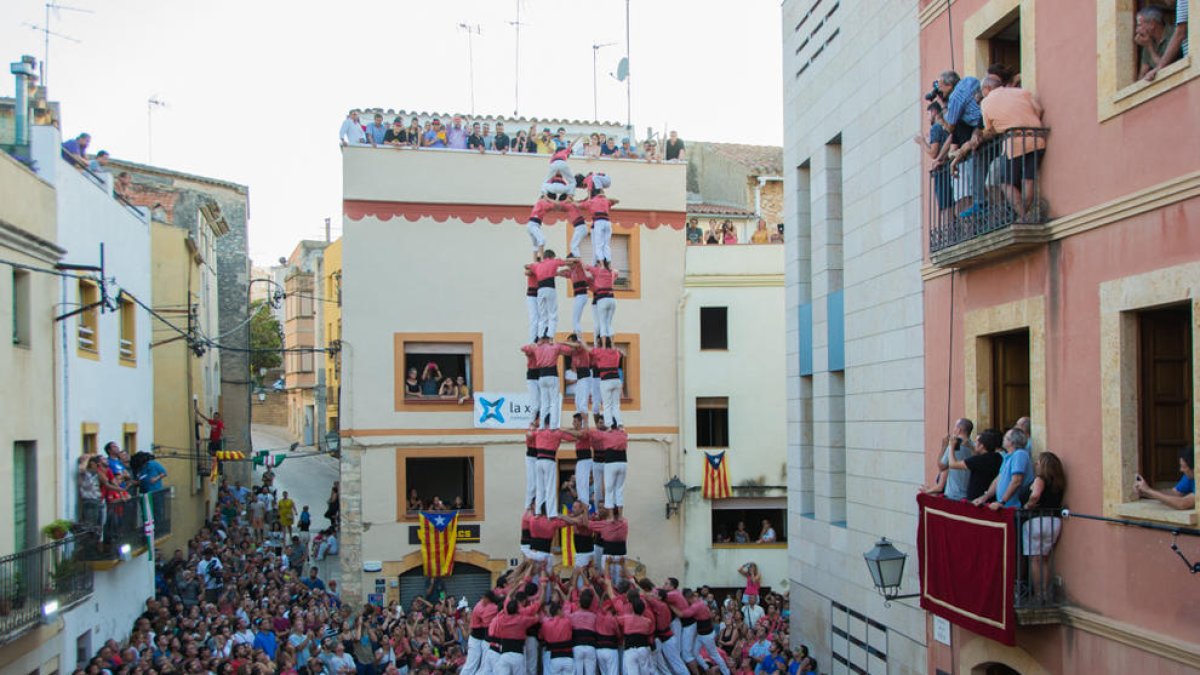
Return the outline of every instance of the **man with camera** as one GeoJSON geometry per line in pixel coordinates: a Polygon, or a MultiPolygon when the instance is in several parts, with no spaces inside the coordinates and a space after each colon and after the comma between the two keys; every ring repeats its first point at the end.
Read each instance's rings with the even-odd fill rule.
{"type": "Polygon", "coordinates": [[[931,101],[937,99],[944,102],[945,109],[938,122],[950,133],[950,142],[942,147],[942,155],[951,157],[951,172],[956,174],[958,165],[962,164],[966,177],[958,182],[960,189],[955,191],[972,196],[972,205],[959,217],[970,217],[981,213],[984,207],[986,163],[974,152],[982,142],[983,117],[978,98],[981,83],[974,77],[960,78],[956,71],[948,70],[941,74],[924,98],[931,101]]]}
{"type": "Polygon", "coordinates": [[[974,443],[971,438],[974,422],[965,418],[959,418],[943,442],[944,450],[938,461],[938,474],[932,487],[922,487],[923,491],[933,494],[942,493],[946,498],[954,500],[963,500],[967,498],[970,473],[967,469],[950,469],[951,458],[963,462],[974,454],[974,443]]]}

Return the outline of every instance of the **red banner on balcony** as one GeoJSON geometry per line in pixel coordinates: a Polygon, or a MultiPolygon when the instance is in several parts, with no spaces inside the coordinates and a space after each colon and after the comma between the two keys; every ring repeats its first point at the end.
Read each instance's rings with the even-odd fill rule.
{"type": "Polygon", "coordinates": [[[1015,644],[1014,584],[1017,560],[1015,523],[1011,509],[992,510],[973,506],[969,502],[955,501],[932,495],[919,494],[917,499],[920,508],[917,539],[921,586],[920,604],[922,608],[972,632],[1011,646],[1015,644]]]}

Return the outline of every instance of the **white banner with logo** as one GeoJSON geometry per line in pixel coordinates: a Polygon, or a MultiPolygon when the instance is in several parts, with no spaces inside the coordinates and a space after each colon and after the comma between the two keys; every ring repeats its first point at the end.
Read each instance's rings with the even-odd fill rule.
{"type": "MultiPolygon", "coordinates": [[[[474,427],[496,429],[526,429],[534,422],[533,403],[528,392],[474,392],[474,427]]],[[[556,395],[556,405],[562,407],[562,395],[556,395]]]]}

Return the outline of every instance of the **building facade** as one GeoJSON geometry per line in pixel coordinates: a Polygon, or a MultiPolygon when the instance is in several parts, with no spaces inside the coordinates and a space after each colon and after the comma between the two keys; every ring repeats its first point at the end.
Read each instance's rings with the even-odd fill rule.
{"type": "MultiPolygon", "coordinates": [[[[1052,452],[1061,459],[1067,479],[1065,503],[1076,517],[1064,521],[1051,558],[1050,590],[1038,603],[1017,584],[1015,644],[1008,647],[955,624],[943,640],[930,640],[928,672],[983,672],[1061,673],[1112,670],[1164,673],[1195,672],[1200,646],[1193,620],[1195,578],[1170,549],[1171,537],[1163,532],[1089,520],[1090,516],[1195,529],[1200,508],[1176,509],[1140,496],[1133,486],[1139,474],[1152,486],[1168,490],[1180,478],[1180,449],[1198,446],[1200,310],[1200,198],[1194,188],[1200,177],[1200,139],[1194,134],[1162,134],[1161,127],[1200,115],[1200,64],[1192,54],[1162,68],[1153,82],[1140,80],[1133,41],[1136,8],[1147,4],[1163,7],[1168,25],[1174,25],[1176,3],[1045,3],[1014,0],[966,0],[924,3],[920,11],[921,82],[929,82],[956,62],[960,75],[980,77],[997,60],[1020,73],[1020,86],[1036,94],[1044,109],[1045,153],[1032,187],[1041,198],[1040,218],[1002,217],[984,232],[960,227],[962,216],[940,214],[931,180],[925,179],[925,384],[927,465],[947,426],[942,409],[974,419],[978,428],[1007,428],[1020,416],[1031,417],[1033,457],[1052,452]]],[[[1198,538],[1180,535],[1179,548],[1192,558],[1198,538]]],[[[1180,26],[1193,46],[1200,34],[1195,21],[1180,26]]],[[[1003,587],[1002,579],[978,580],[1003,587]]],[[[1200,3],[1189,1],[1192,16],[1200,3]]]]}
{"type": "Polygon", "coordinates": [[[318,307],[322,329],[320,345],[326,350],[322,356],[324,361],[323,376],[323,409],[326,433],[338,431],[340,427],[339,404],[341,389],[341,363],[340,344],[342,333],[341,303],[342,299],[342,241],[340,237],[325,248],[320,265],[320,295],[322,299],[318,307]]]}
{"type": "Polygon", "coordinates": [[[733,226],[738,243],[751,243],[760,220],[764,221],[770,234],[779,235],[778,227],[784,222],[783,206],[782,150],[778,147],[728,143],[692,142],[685,148],[688,167],[688,222],[694,220],[704,234],[727,223],[733,226]]]}
{"type": "MultiPolygon", "coordinates": [[[[785,241],[790,590],[793,643],[807,644],[825,672],[925,673],[927,639],[924,613],[910,600],[886,605],[874,587],[862,557],[883,535],[911,551],[916,529],[915,490],[922,480],[924,429],[920,194],[920,158],[910,138],[920,129],[916,2],[895,0],[885,2],[790,0],[783,2],[785,140],[784,149],[785,241]]],[[[903,586],[916,588],[916,564],[908,566],[903,586]]]]}
{"type": "Polygon", "coordinates": [[[289,257],[282,284],[285,293],[283,331],[283,345],[286,350],[284,354],[284,376],[288,402],[288,429],[293,439],[305,445],[312,445],[321,437],[324,426],[318,403],[318,387],[324,365],[321,353],[314,351],[320,340],[319,306],[322,302],[320,295],[320,260],[327,242],[300,241],[289,257]]]}

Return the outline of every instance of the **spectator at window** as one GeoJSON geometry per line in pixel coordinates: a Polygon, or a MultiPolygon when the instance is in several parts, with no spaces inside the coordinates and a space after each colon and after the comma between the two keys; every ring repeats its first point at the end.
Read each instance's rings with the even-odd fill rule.
{"type": "Polygon", "coordinates": [[[89,170],[94,173],[108,173],[109,171],[108,167],[110,158],[108,151],[104,150],[100,150],[96,155],[88,164],[89,170]]]}
{"type": "Polygon", "coordinates": [[[955,71],[944,71],[939,78],[939,93],[946,102],[945,114],[939,119],[951,135],[951,144],[943,148],[944,155],[952,156],[951,171],[962,162],[968,178],[963,183],[973,200],[972,206],[960,215],[968,218],[984,208],[984,174],[986,167],[982,160],[971,156],[971,152],[979,143],[976,137],[983,124],[981,110],[976,98],[980,88],[978,79],[973,77],[961,78],[955,71]]]}
{"type": "Polygon", "coordinates": [[[1176,0],[1175,23],[1173,34],[1166,48],[1158,62],[1159,66],[1152,69],[1146,73],[1143,79],[1150,81],[1154,80],[1160,67],[1174,62],[1189,53],[1188,26],[1188,0],[1176,0]]]}
{"type": "Polygon", "coordinates": [[[552,140],[555,152],[567,148],[570,144],[569,140],[566,137],[566,132],[565,128],[559,126],[552,140]]]}
{"type": "Polygon", "coordinates": [[[631,159],[637,159],[639,156],[636,148],[631,145],[631,140],[627,137],[622,138],[620,148],[616,151],[616,156],[620,158],[631,159]]]}
{"type": "Polygon", "coordinates": [[[943,440],[942,446],[944,449],[937,462],[938,472],[933,486],[922,488],[924,492],[931,494],[942,494],[949,499],[956,500],[966,499],[970,472],[963,467],[951,467],[951,461],[956,459],[959,463],[972,456],[974,449],[971,439],[973,424],[969,419],[959,418],[951,431],[943,440]]]}
{"type": "Polygon", "coordinates": [[[657,145],[657,141],[652,140],[648,140],[644,143],[643,150],[643,157],[648,161],[653,162],[657,162],[661,161],[658,152],[657,145]]]}
{"type": "Polygon", "coordinates": [[[711,222],[705,237],[705,245],[715,245],[720,244],[721,239],[718,232],[718,227],[715,222],[711,222]]]}
{"type": "Polygon", "coordinates": [[[395,147],[402,147],[408,144],[408,135],[401,118],[397,117],[393,122],[392,127],[387,130],[384,136],[383,143],[395,147]]]}
{"type": "Polygon", "coordinates": [[[456,114],[452,119],[452,123],[446,131],[447,139],[447,147],[451,149],[467,149],[468,130],[464,125],[463,118],[456,114]]]}
{"type": "Polygon", "coordinates": [[[441,381],[438,391],[438,396],[441,398],[456,398],[457,389],[452,378],[448,377],[441,381]]]}
{"type": "Polygon", "coordinates": [[[760,536],[756,543],[762,544],[773,543],[777,542],[777,537],[776,533],[768,519],[763,519],[761,525],[760,536]]]}
{"type": "Polygon", "coordinates": [[[598,158],[601,153],[601,146],[600,135],[596,133],[592,133],[585,145],[584,156],[590,159],[598,158]]]}
{"type": "Polygon", "coordinates": [[[729,245],[739,244],[736,230],[730,219],[723,222],[721,230],[722,240],[722,244],[729,245]]]}
{"type": "Polygon", "coordinates": [[[1175,486],[1169,490],[1158,490],[1151,487],[1140,474],[1135,476],[1134,487],[1140,497],[1154,499],[1173,509],[1182,510],[1191,510],[1195,508],[1195,498],[1194,454],[1191,446],[1179,450],[1179,466],[1182,476],[1175,486]]]}
{"type": "Polygon", "coordinates": [[[413,147],[422,147],[423,130],[418,118],[413,117],[407,130],[406,138],[407,144],[413,147]]]}
{"type": "Polygon", "coordinates": [[[430,128],[423,133],[422,147],[435,148],[444,148],[448,147],[448,133],[442,126],[439,119],[435,118],[430,122],[430,128]]]}
{"type": "Polygon", "coordinates": [[[128,172],[122,171],[118,175],[114,185],[114,191],[125,200],[129,201],[131,196],[130,191],[132,184],[132,177],[128,172]]]}
{"type": "Polygon", "coordinates": [[[746,544],[750,543],[750,535],[746,529],[744,521],[738,521],[732,537],[734,543],[739,544],[746,544]]]}
{"type": "Polygon", "coordinates": [[[405,382],[405,397],[415,397],[421,395],[421,384],[418,377],[418,371],[414,366],[407,369],[407,376],[405,382]]]}
{"type": "Polygon", "coordinates": [[[81,523],[97,532],[102,532],[104,527],[106,514],[106,503],[103,497],[102,486],[105,479],[101,474],[100,465],[103,461],[99,455],[84,455],[85,460],[78,469],[78,489],[80,501],[80,519],[81,523]]]}
{"type": "Polygon", "coordinates": [[[451,507],[454,510],[462,510],[466,508],[466,504],[461,496],[456,496],[452,502],[451,507]]]}
{"type": "Polygon", "coordinates": [[[765,244],[770,242],[770,233],[767,229],[766,221],[761,218],[758,221],[756,230],[751,237],[751,243],[758,244],[765,244]]]}
{"type": "MultiPolygon", "coordinates": [[[[1031,591],[1035,601],[1043,602],[1049,599],[1050,586],[1048,557],[1061,532],[1062,519],[1057,515],[1041,515],[1028,520],[1022,524],[1022,549],[1030,561],[1030,575],[1031,591]]],[[[1040,454],[1035,464],[1035,477],[1030,486],[1022,489],[1021,498],[1025,509],[1060,510],[1063,506],[1063,498],[1067,484],[1062,462],[1054,453],[1047,451],[1040,454]]]]}
{"type": "Polygon", "coordinates": [[[994,63],[987,68],[987,74],[997,76],[1005,87],[1014,86],[1019,86],[1020,82],[1020,74],[1015,72],[1012,67],[999,63],[994,63]]]}
{"type": "Polygon", "coordinates": [[[498,152],[505,154],[509,151],[511,143],[509,136],[504,132],[504,124],[501,122],[497,122],[493,139],[493,149],[498,152]]]}
{"type": "Polygon", "coordinates": [[[482,129],[482,136],[485,151],[492,151],[494,148],[494,135],[492,134],[490,124],[484,122],[482,129]]]}
{"type": "MultiPolygon", "coordinates": [[[[1037,168],[1045,152],[1046,143],[1044,137],[1019,133],[1006,140],[1004,149],[1008,164],[1002,189],[1007,199],[1020,220],[1039,220],[1042,214],[1030,212],[1034,198],[1033,181],[1036,176],[1037,168]]],[[[987,75],[982,89],[984,97],[981,107],[984,123],[984,138],[1000,135],[1011,129],[1041,126],[1042,107],[1028,90],[1014,87],[1004,87],[996,75],[987,75]]]]}
{"type": "Polygon", "coordinates": [[[1005,454],[997,477],[985,493],[973,501],[974,505],[981,506],[995,497],[996,501],[989,504],[989,508],[996,510],[1002,507],[1020,508],[1020,489],[1026,484],[1032,481],[1032,461],[1029,454],[1024,448],[1026,440],[1023,432],[1018,429],[1011,429],[1004,435],[1003,446],[1005,454]]]}
{"type": "Polygon", "coordinates": [[[472,393],[463,375],[458,375],[455,382],[456,388],[456,393],[459,404],[462,404],[472,399],[472,393]]]}
{"type": "Polygon", "coordinates": [[[673,130],[669,132],[669,137],[665,145],[665,157],[666,161],[686,161],[685,147],[683,141],[678,138],[677,132],[673,130]]]}
{"type": "Polygon", "coordinates": [[[353,145],[365,145],[367,142],[366,134],[359,120],[359,111],[355,109],[349,112],[346,119],[342,123],[339,133],[339,140],[342,146],[353,145]]]}
{"type": "Polygon", "coordinates": [[[472,124],[471,131],[466,142],[466,149],[475,150],[483,154],[486,149],[481,129],[481,124],[477,122],[472,124]]]}
{"type": "Polygon", "coordinates": [[[152,455],[140,468],[137,476],[140,488],[143,493],[150,493],[163,489],[163,480],[167,476],[167,472],[161,463],[152,455]]]}
{"type": "Polygon", "coordinates": [[[536,145],[530,141],[525,130],[520,130],[517,135],[512,148],[514,153],[525,153],[536,152],[536,145]]]}
{"type": "Polygon", "coordinates": [[[428,362],[424,368],[421,377],[421,392],[423,396],[432,397],[438,395],[439,385],[443,377],[437,364],[433,362],[428,362]]]}
{"type": "Polygon", "coordinates": [[[384,124],[382,114],[376,113],[373,118],[373,122],[367,126],[366,131],[367,138],[373,147],[383,144],[388,130],[387,126],[384,124]]]}
{"type": "Polygon", "coordinates": [[[537,152],[540,154],[553,154],[557,148],[554,138],[549,127],[545,127],[537,137],[536,141],[537,145],[537,152]]]}
{"type": "Polygon", "coordinates": [[[784,230],[785,226],[784,223],[777,223],[775,231],[771,235],[770,243],[784,243],[784,230]]]}
{"type": "Polygon", "coordinates": [[[423,504],[420,498],[417,490],[414,488],[410,490],[407,502],[407,510],[411,512],[415,511],[419,511],[423,509],[423,504]]]}
{"type": "Polygon", "coordinates": [[[1003,453],[999,452],[1004,437],[998,430],[988,429],[977,436],[971,455],[962,461],[956,456],[950,456],[946,462],[950,471],[966,469],[969,473],[965,498],[972,501],[984,494],[998,474],[1003,460],[1003,453]]]}
{"type": "Polygon", "coordinates": [[[601,148],[600,153],[602,157],[617,157],[618,149],[615,143],[615,138],[610,137],[605,139],[601,148]]]}
{"type": "Polygon", "coordinates": [[[700,244],[703,236],[703,230],[699,227],[697,218],[691,218],[688,222],[686,232],[687,240],[689,245],[695,245],[700,244]]]}
{"type": "Polygon", "coordinates": [[[1179,50],[1172,54],[1172,60],[1168,61],[1164,58],[1176,31],[1176,25],[1168,25],[1164,12],[1157,7],[1147,6],[1139,10],[1135,17],[1134,43],[1140,47],[1138,79],[1153,80],[1157,73],[1163,67],[1181,57],[1179,50]],[[1155,75],[1147,77],[1152,70],[1155,75]]]}
{"type": "Polygon", "coordinates": [[[62,149],[67,152],[75,163],[80,166],[85,166],[88,164],[87,149],[91,139],[90,133],[82,133],[74,139],[68,140],[62,144],[62,149]]]}

